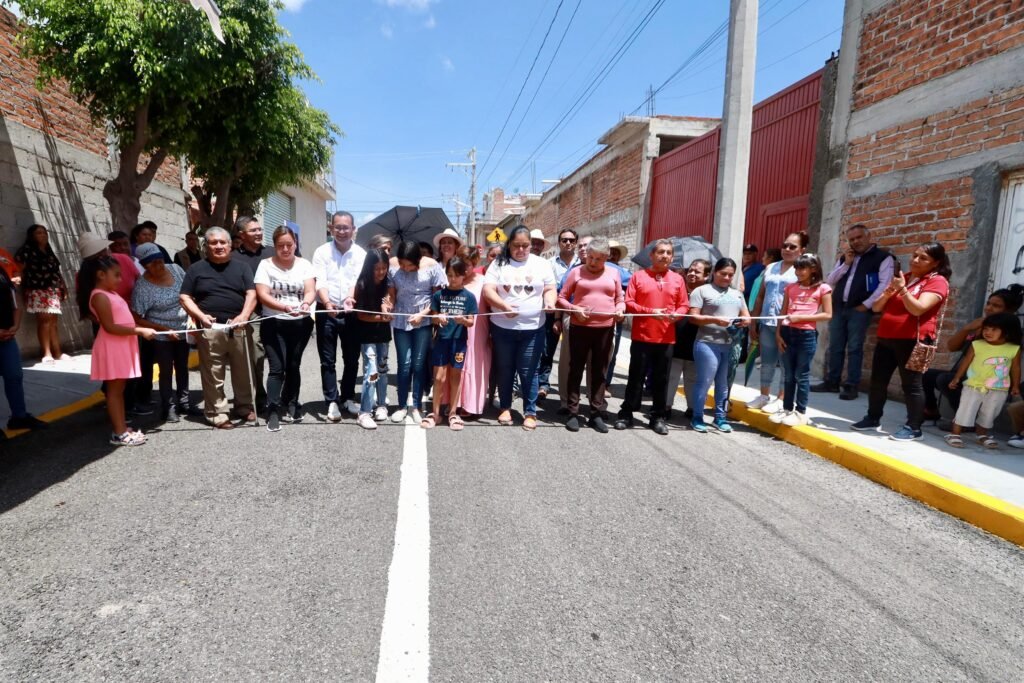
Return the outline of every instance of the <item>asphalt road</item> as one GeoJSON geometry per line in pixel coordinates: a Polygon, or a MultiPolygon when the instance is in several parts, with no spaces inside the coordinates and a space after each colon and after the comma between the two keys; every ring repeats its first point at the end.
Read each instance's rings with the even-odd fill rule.
{"type": "MultiPolygon", "coordinates": [[[[1024,551],[790,446],[740,427],[731,436],[675,430],[665,438],[644,429],[602,436],[585,429],[573,435],[554,423],[531,433],[495,425],[492,414],[458,434],[439,428],[426,435],[429,482],[429,676],[437,681],[748,680],[1021,680],[1024,645],[1024,551]]],[[[6,443],[0,459],[0,680],[372,680],[376,675],[397,519],[405,427],[390,425],[366,433],[350,419],[332,426],[312,416],[273,435],[261,427],[218,432],[190,422],[166,427],[139,449],[112,449],[104,444],[105,421],[98,408],[69,418],[52,429],[6,443]]],[[[322,413],[315,349],[310,346],[303,392],[309,411],[322,413]]],[[[549,422],[558,399],[545,402],[549,422]]]]}

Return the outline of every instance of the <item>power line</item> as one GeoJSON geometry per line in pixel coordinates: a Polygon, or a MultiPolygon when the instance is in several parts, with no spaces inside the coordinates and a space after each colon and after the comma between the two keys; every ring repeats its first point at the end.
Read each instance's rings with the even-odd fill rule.
{"type": "MultiPolygon", "coordinates": [[[[583,94],[571,105],[569,109],[541,141],[529,156],[530,160],[535,157],[542,151],[552,138],[572,120],[591,97],[638,38],[643,31],[664,4],[666,0],[656,0],[638,24],[628,36],[626,40],[618,49],[585,89],[583,94]]],[[[529,164],[525,163],[515,171],[506,184],[511,184],[529,164]]]]}
{"type": "Polygon", "coordinates": [[[551,20],[524,80],[503,124],[500,131],[479,170],[480,174],[486,168],[497,145],[504,133],[514,111],[521,97],[530,78],[563,5],[565,0],[559,0],[554,14],[551,20]]]}
{"type": "Polygon", "coordinates": [[[484,182],[485,188],[487,182],[505,158],[510,147],[516,138],[546,79],[554,63],[582,3],[582,0],[577,0],[576,5],[566,25],[544,72],[538,83],[531,99],[524,110],[520,119],[516,127],[503,150],[501,155],[484,182]]]}

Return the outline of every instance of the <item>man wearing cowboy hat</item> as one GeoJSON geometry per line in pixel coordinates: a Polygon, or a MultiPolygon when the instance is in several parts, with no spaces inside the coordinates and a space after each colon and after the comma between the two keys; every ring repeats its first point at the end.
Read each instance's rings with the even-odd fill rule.
{"type": "Polygon", "coordinates": [[[543,231],[537,228],[530,230],[531,253],[538,256],[541,256],[548,246],[548,241],[544,235],[543,231]]]}

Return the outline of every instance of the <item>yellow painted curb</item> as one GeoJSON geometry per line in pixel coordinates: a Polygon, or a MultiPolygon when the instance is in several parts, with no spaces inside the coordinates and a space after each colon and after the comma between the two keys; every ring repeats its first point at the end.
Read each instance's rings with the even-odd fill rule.
{"type": "MultiPolygon", "coordinates": [[[[52,423],[100,404],[106,399],[102,391],[97,391],[92,394],[70,404],[57,408],[37,417],[44,422],[52,423]]],[[[189,355],[189,368],[194,369],[198,367],[199,361],[198,353],[192,350],[189,355]]],[[[8,437],[12,438],[26,433],[30,430],[21,429],[17,430],[3,430],[8,437]]],[[[159,382],[159,368],[154,365],[154,382],[159,382]]]]}
{"type": "Polygon", "coordinates": [[[811,426],[790,427],[770,422],[767,414],[747,409],[745,404],[733,401],[730,416],[758,429],[838,464],[905,495],[1019,545],[1024,546],[1024,509],[935,474],[811,426]]]}

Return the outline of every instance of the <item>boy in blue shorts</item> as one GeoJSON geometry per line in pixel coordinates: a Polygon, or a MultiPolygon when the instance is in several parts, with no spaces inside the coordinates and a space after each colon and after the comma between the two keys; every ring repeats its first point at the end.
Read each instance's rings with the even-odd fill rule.
{"type": "Polygon", "coordinates": [[[460,402],[462,373],[467,354],[467,329],[473,325],[478,306],[474,295],[464,290],[464,281],[470,265],[457,255],[449,260],[446,271],[448,285],[433,294],[431,300],[431,314],[436,316],[433,320],[438,329],[431,357],[434,372],[433,395],[433,412],[422,419],[421,428],[432,429],[440,419],[442,402],[447,392],[449,409],[448,423],[451,430],[457,431],[462,430],[464,425],[456,410],[460,402]],[[448,391],[444,390],[447,383],[448,391]]]}

